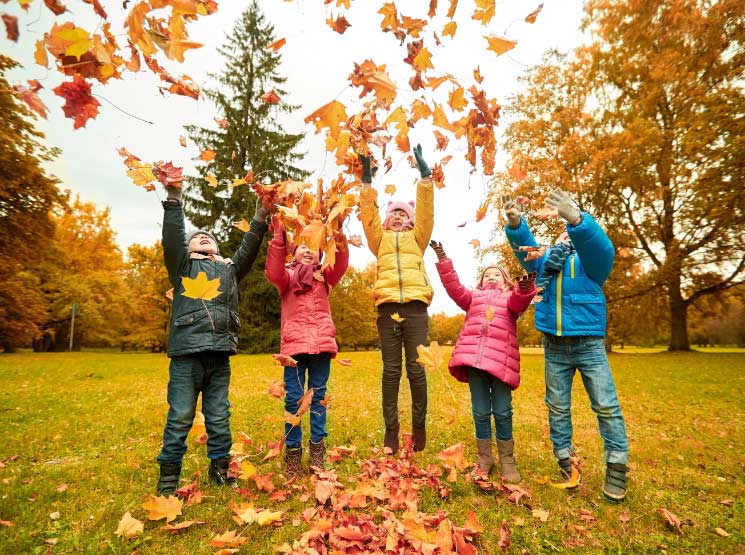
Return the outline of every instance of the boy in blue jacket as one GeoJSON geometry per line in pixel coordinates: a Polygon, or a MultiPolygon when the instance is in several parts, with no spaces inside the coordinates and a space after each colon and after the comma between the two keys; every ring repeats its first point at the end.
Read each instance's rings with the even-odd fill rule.
{"type": "Polygon", "coordinates": [[[249,272],[258,254],[262,240],[268,228],[266,222],[267,212],[258,200],[254,216],[239,248],[231,258],[221,258],[214,235],[201,229],[186,235],[180,187],[167,187],[168,197],[163,203],[164,213],[162,236],[165,263],[170,281],[174,288],[167,354],[170,359],[168,390],[169,409],[164,430],[162,449],[157,459],[160,464],[160,475],[157,487],[157,495],[173,495],[178,488],[182,459],[186,451],[186,439],[192,426],[200,393],[207,434],[207,453],[210,460],[209,477],[214,483],[234,487],[235,479],[228,475],[232,437],[230,429],[230,404],[228,398],[231,371],[229,357],[237,352],[238,312],[238,284],[249,272]],[[184,278],[196,278],[202,272],[210,282],[219,279],[218,295],[208,299],[191,298],[185,295],[184,278]]]}
{"type": "Polygon", "coordinates": [[[571,392],[575,371],[579,370],[593,410],[597,416],[607,464],[603,492],[609,499],[622,500],[627,491],[628,449],[625,426],[604,344],[606,329],[606,301],[601,287],[610,274],[614,259],[614,248],[606,234],[589,213],[579,211],[565,191],[558,189],[549,194],[546,203],[566,221],[566,231],[561,234],[554,245],[538,259],[526,260],[527,252],[520,250],[521,246],[538,247],[537,243],[521,214],[519,205],[506,194],[502,199],[506,219],[505,234],[520,264],[529,272],[538,272],[537,288],[543,288],[541,301],[535,305],[535,327],[544,334],[546,395],[545,400],[549,414],[550,436],[562,475],[567,481],[572,471],[570,456],[574,451],[572,443],[571,392]]]}

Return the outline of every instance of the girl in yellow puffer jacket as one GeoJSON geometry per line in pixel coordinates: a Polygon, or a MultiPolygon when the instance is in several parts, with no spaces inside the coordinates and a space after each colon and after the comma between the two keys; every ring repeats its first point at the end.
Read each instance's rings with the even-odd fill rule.
{"type": "Polygon", "coordinates": [[[373,296],[378,311],[377,324],[380,340],[383,365],[382,382],[382,404],[385,427],[384,445],[394,453],[399,449],[398,393],[402,372],[402,345],[406,356],[406,371],[410,386],[412,402],[412,431],[415,452],[423,450],[426,443],[427,384],[425,370],[417,361],[417,346],[426,344],[428,332],[428,307],[432,299],[433,291],[425,270],[423,257],[432,233],[434,212],[434,196],[431,172],[421,154],[421,145],[417,145],[414,152],[421,178],[417,186],[416,203],[392,202],[388,204],[385,220],[381,223],[377,201],[377,191],[371,187],[372,177],[369,157],[360,156],[363,166],[363,186],[360,196],[360,217],[370,250],[377,258],[377,277],[374,285],[373,296]]]}

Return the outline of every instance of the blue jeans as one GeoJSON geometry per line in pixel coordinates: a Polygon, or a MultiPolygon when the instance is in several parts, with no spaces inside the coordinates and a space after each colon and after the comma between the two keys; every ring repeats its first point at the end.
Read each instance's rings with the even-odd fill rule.
{"type": "Polygon", "coordinates": [[[208,457],[213,460],[228,456],[232,446],[232,438],[229,421],[230,417],[230,405],[228,397],[231,370],[228,354],[223,352],[202,352],[189,355],[171,358],[169,370],[168,395],[169,410],[163,435],[163,443],[161,451],[157,458],[159,463],[180,464],[187,449],[186,440],[194,420],[199,393],[202,393],[202,411],[204,415],[206,431],[208,435],[207,446],[208,457]]]}
{"type": "Polygon", "coordinates": [[[545,334],[543,341],[545,356],[546,403],[549,414],[550,435],[555,455],[559,459],[567,458],[573,450],[572,440],[571,401],[572,384],[575,371],[579,371],[592,408],[598,419],[600,434],[603,439],[606,463],[628,463],[628,446],[625,425],[605,349],[603,337],[558,337],[545,334]]]}
{"type": "Polygon", "coordinates": [[[511,388],[506,384],[490,374],[482,370],[474,368],[468,368],[468,381],[471,394],[472,411],[476,435],[476,439],[491,439],[491,416],[494,418],[497,440],[512,440],[512,399],[511,388]]]}
{"type": "MultiPolygon", "coordinates": [[[[326,407],[320,404],[326,394],[327,386],[330,370],[331,355],[327,352],[315,355],[303,354],[293,356],[297,362],[297,367],[284,367],[284,379],[286,392],[285,401],[285,410],[293,415],[297,412],[300,400],[306,389],[305,384],[307,371],[307,387],[315,389],[313,395],[309,413],[311,438],[312,443],[318,443],[328,435],[326,428],[326,407]]],[[[299,448],[302,443],[302,427],[285,423],[285,439],[287,448],[299,448]]]]}

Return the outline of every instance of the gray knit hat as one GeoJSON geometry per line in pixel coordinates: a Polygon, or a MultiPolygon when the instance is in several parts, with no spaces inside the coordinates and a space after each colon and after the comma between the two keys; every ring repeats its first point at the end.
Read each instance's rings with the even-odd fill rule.
{"type": "Polygon", "coordinates": [[[186,234],[186,239],[187,249],[189,244],[194,237],[199,234],[204,234],[210,237],[214,241],[216,245],[218,250],[219,255],[219,245],[215,236],[211,233],[207,231],[199,229],[196,229],[186,234]]]}

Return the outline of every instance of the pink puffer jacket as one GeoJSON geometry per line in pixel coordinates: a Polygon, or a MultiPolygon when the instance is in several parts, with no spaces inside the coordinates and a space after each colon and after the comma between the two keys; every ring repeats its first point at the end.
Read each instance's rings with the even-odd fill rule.
{"type": "Polygon", "coordinates": [[[325,268],[322,273],[325,281],[314,280],[312,290],[297,295],[290,287],[293,267],[285,265],[286,253],[284,240],[275,237],[269,244],[266,261],[265,274],[268,280],[278,289],[281,299],[281,354],[286,355],[329,353],[334,357],[339,349],[335,340],[336,331],[332,318],[328,298],[332,288],[338,283],[348,267],[348,250],[337,251],[334,266],[325,268]]]}
{"type": "Polygon", "coordinates": [[[460,382],[468,382],[468,367],[477,368],[487,372],[514,389],[518,388],[520,381],[520,357],[517,338],[516,323],[520,314],[526,310],[535,294],[535,285],[529,293],[522,293],[516,288],[503,290],[495,284],[487,284],[480,288],[469,290],[461,284],[450,259],[446,258],[436,264],[439,275],[448,294],[466,313],[464,324],[448,365],[450,372],[460,382]]]}

